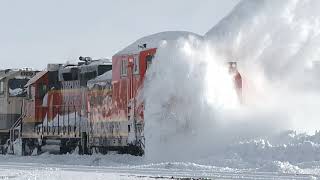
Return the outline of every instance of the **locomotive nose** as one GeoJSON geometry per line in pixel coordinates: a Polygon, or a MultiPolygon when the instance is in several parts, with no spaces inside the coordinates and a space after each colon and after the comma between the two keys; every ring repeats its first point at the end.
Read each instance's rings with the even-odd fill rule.
{"type": "Polygon", "coordinates": [[[233,77],[234,85],[237,92],[237,94],[239,98],[240,102],[242,102],[242,77],[238,70],[237,66],[237,62],[228,62],[228,68],[230,75],[234,76],[233,77]]]}

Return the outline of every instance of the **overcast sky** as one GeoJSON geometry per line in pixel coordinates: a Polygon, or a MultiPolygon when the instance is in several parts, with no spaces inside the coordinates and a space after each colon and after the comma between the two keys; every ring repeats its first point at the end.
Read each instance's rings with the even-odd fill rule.
{"type": "Polygon", "coordinates": [[[141,37],[158,32],[170,30],[179,30],[195,32],[202,35],[217,23],[222,18],[229,13],[240,0],[85,0],[0,0],[0,69],[30,67],[41,69],[45,68],[48,63],[60,62],[60,63],[77,59],[80,55],[101,58],[105,57],[110,58],[119,50],[141,37]]]}

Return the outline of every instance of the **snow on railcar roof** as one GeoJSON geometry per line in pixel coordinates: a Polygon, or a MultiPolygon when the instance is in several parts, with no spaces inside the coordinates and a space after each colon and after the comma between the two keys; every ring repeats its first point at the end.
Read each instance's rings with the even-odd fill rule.
{"type": "Polygon", "coordinates": [[[91,83],[103,81],[110,80],[112,79],[112,70],[111,70],[109,71],[108,71],[105,73],[101,75],[96,77],[96,78],[90,80],[87,82],[93,82],[91,83]]]}
{"type": "Polygon", "coordinates": [[[89,64],[84,64],[80,65],[81,67],[90,66],[105,65],[112,65],[112,60],[107,58],[103,58],[105,59],[99,59],[90,61],[89,64]]]}
{"type": "Polygon", "coordinates": [[[109,59],[97,59],[99,60],[94,60],[89,62],[89,64],[83,64],[79,66],[80,71],[82,72],[86,72],[91,71],[99,66],[104,65],[112,65],[112,61],[109,59]]]}
{"type": "Polygon", "coordinates": [[[88,87],[91,88],[96,84],[103,86],[107,85],[105,84],[109,82],[106,81],[111,81],[112,79],[112,70],[111,70],[109,71],[108,71],[105,73],[101,75],[96,77],[96,78],[89,80],[87,84],[88,87]]]}
{"type": "Polygon", "coordinates": [[[122,50],[116,53],[115,55],[132,54],[138,53],[142,49],[138,47],[146,43],[146,49],[157,48],[158,48],[160,44],[163,40],[170,41],[178,40],[180,38],[187,38],[190,36],[194,36],[198,38],[203,38],[202,36],[192,32],[182,31],[164,31],[166,32],[162,32],[143,37],[139,39],[122,50]]]}

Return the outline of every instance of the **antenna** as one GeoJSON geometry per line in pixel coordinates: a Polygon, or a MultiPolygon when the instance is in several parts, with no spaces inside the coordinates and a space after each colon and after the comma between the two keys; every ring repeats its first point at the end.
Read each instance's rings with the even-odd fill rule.
{"type": "Polygon", "coordinates": [[[141,45],[138,45],[138,48],[144,49],[147,48],[147,44],[145,43],[141,45]]]}

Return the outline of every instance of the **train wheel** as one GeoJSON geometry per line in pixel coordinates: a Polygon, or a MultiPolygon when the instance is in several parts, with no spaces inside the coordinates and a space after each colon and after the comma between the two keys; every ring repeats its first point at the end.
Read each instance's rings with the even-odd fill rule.
{"type": "Polygon", "coordinates": [[[60,146],[60,154],[64,154],[68,153],[67,141],[65,139],[61,139],[60,146]]]}
{"type": "Polygon", "coordinates": [[[34,150],[36,149],[37,145],[37,144],[34,139],[22,139],[22,155],[24,156],[28,156],[32,155],[34,150]]]}
{"type": "Polygon", "coordinates": [[[83,132],[81,135],[81,139],[79,147],[79,153],[84,154],[90,154],[88,146],[88,137],[86,132],[83,132]]]}

